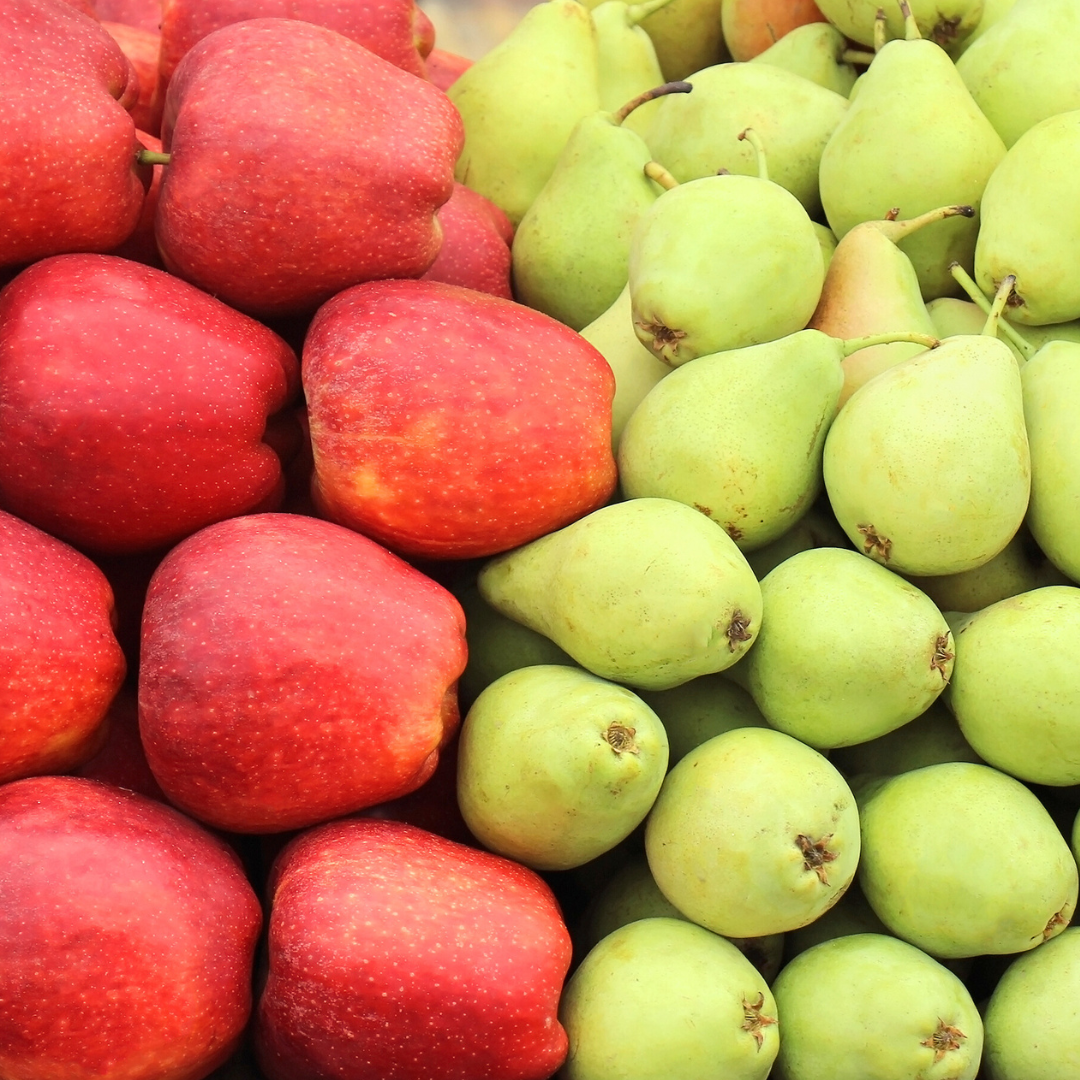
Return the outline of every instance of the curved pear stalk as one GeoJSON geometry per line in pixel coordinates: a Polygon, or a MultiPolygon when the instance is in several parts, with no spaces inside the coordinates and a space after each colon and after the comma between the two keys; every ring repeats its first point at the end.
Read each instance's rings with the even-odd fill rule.
{"type": "Polygon", "coordinates": [[[624,123],[631,114],[642,106],[661,97],[677,93],[690,93],[693,89],[692,84],[686,81],[671,81],[651,88],[639,94],[612,113],[613,122],[620,125],[624,123]]]}
{"type": "Polygon", "coordinates": [[[643,170],[646,176],[662,187],[666,190],[671,190],[679,186],[679,182],[675,178],[663,165],[653,160],[651,160],[644,165],[643,170]]]}
{"type": "MultiPolygon", "coordinates": [[[[989,318],[992,310],[992,306],[971,276],[957,263],[951,263],[950,268],[953,277],[970,298],[989,318]]],[[[1030,360],[1038,350],[1020,334],[999,312],[995,327],[1003,332],[1026,360],[1030,360]]],[[[1015,276],[1011,276],[1015,288],[1015,276]]]]}
{"type": "Polygon", "coordinates": [[[748,142],[755,152],[758,170],[758,178],[766,181],[770,180],[768,172],[767,159],[764,145],[759,135],[751,128],[747,128],[738,134],[738,140],[748,142]]]}

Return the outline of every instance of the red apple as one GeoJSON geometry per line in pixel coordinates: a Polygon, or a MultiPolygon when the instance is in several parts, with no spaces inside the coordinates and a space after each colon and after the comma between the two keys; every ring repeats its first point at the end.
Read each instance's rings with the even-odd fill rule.
{"type": "Polygon", "coordinates": [[[171,158],[163,177],[157,220],[157,239],[167,268],[243,311],[265,317],[309,312],[343,288],[370,279],[421,276],[435,260],[442,237],[435,213],[452,193],[454,164],[464,140],[461,117],[444,93],[426,81],[402,71],[336,31],[291,19],[265,18],[230,24],[202,39],[184,57],[168,89],[161,139],[171,158]]]}
{"type": "Polygon", "coordinates": [[[162,18],[161,0],[92,0],[98,18],[104,22],[122,23],[131,26],[159,32],[162,18]]]}
{"type": "Polygon", "coordinates": [[[508,299],[513,299],[511,280],[511,248],[515,229],[504,211],[482,195],[456,182],[452,196],[440,209],[437,214],[443,233],[443,242],[437,258],[421,279],[462,286],[508,299]]]}
{"type": "Polygon", "coordinates": [[[428,55],[426,61],[428,78],[438,87],[444,91],[466,70],[472,65],[473,61],[469,58],[434,46],[428,55]]]}
{"type": "Polygon", "coordinates": [[[105,714],[123,682],[126,668],[124,656],[113,632],[113,595],[106,577],[86,556],[11,515],[0,511],[0,784],[26,776],[71,770],[95,754],[105,738],[105,714]]]}
{"type": "Polygon", "coordinates": [[[542,1080],[558,1069],[566,1054],[567,1038],[555,1015],[571,952],[569,936],[553,893],[537,874],[514,862],[398,822],[354,819],[333,822],[302,833],[283,850],[271,873],[267,980],[257,1006],[253,1039],[257,1063],[269,1079],[330,1078],[350,1080],[542,1080]]]}
{"type": "Polygon", "coordinates": [[[129,110],[138,130],[156,137],[159,133],[164,99],[159,91],[158,64],[161,36],[158,31],[129,25],[121,22],[102,21],[102,25],[121,48],[134,67],[139,81],[138,98],[129,110]]]}
{"type": "Polygon", "coordinates": [[[175,810],[129,791],[83,778],[50,776],[20,780],[0,788],[0,1073],[7,1080],[92,1080],[200,1080],[228,1058],[239,1043],[250,1011],[253,956],[262,918],[258,900],[228,846],[175,810]]]}
{"type": "Polygon", "coordinates": [[[464,617],[456,600],[447,590],[370,540],[329,522],[291,514],[267,514],[233,519],[210,526],[179,544],[165,557],[151,582],[144,611],[139,690],[140,728],[150,768],[170,801],[208,824],[239,833],[275,832],[304,827],[398,797],[421,786],[435,770],[440,750],[459,725],[456,682],[465,664],[464,617]]]}
{"type": "Polygon", "coordinates": [[[514,547],[563,526],[606,503],[614,488],[617,473],[609,444],[614,377],[604,357],[581,336],[553,318],[515,302],[459,287],[426,281],[378,281],[345,290],[318,310],[305,341],[302,366],[315,464],[313,495],[323,514],[409,556],[437,559],[479,558],[514,547]]]}
{"type": "Polygon", "coordinates": [[[134,69],[116,42],[98,22],[62,0],[6,0],[0,8],[0,99],[3,103],[0,130],[0,266],[19,266],[52,254],[71,251],[107,251],[123,241],[134,228],[144,199],[144,179],[136,163],[136,128],[128,109],[136,102],[140,88],[134,69]]]}
{"type": "Polygon", "coordinates": [[[0,503],[26,520],[80,548],[103,554],[134,553],[168,545],[214,521],[259,509],[275,509],[284,491],[281,459],[263,439],[273,417],[290,405],[300,388],[295,353],[271,330],[164,271],[109,255],[73,254],[42,260],[26,269],[0,293],[0,503]]]}
{"type": "MultiPolygon", "coordinates": [[[[161,269],[165,269],[158,250],[155,232],[156,211],[164,165],[159,163],[151,166],[152,178],[147,189],[142,211],[133,231],[125,241],[108,253],[161,269]]],[[[151,152],[161,153],[162,147],[160,139],[140,129],[136,134],[140,145],[151,152]]]]}

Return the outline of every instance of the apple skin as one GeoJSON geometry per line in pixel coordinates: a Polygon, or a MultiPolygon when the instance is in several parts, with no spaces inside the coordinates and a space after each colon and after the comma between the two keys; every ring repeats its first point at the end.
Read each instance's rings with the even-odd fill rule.
{"type": "Polygon", "coordinates": [[[257,1062],[269,1080],[540,1080],[553,1074],[566,1056],[567,1038],[556,1017],[558,1000],[571,957],[570,939],[555,897],[539,875],[510,860],[453,842],[402,822],[348,818],[319,826],[292,840],[276,859],[267,885],[270,901],[267,980],[256,1008],[253,1042],[257,1062]]]}
{"type": "Polygon", "coordinates": [[[0,511],[0,784],[32,775],[72,770],[96,753],[105,738],[105,716],[125,677],[126,661],[113,631],[113,594],[106,577],[86,556],[10,514],[0,511]]]}
{"type": "Polygon", "coordinates": [[[268,833],[301,828],[404,795],[421,786],[434,772],[440,751],[459,725],[456,683],[465,663],[464,615],[450,592],[370,540],[329,522],[288,513],[235,518],[208,527],[171,549],[152,578],[144,609],[139,687],[140,730],[150,769],[171,802],[206,823],[236,833],[268,833]]]}
{"type": "Polygon", "coordinates": [[[140,93],[137,74],[118,44],[97,21],[61,0],[5,0],[0,15],[0,94],[4,118],[0,136],[0,267],[25,265],[46,256],[69,251],[107,251],[123,241],[133,230],[141,209],[147,176],[136,164],[136,127],[129,111],[140,93]]]}
{"type": "Polygon", "coordinates": [[[510,300],[514,299],[511,282],[513,226],[505,212],[481,194],[455,181],[453,195],[439,210],[437,216],[443,231],[443,242],[436,260],[420,279],[462,286],[510,300]]]}
{"type": "Polygon", "coordinates": [[[574,331],[546,315],[511,301],[443,283],[401,280],[370,282],[342,292],[317,311],[304,345],[302,364],[315,466],[312,498],[322,514],[412,558],[455,559],[482,557],[515,547],[564,525],[605,504],[615,488],[616,472],[609,441],[615,377],[602,355],[574,331]]]}
{"type": "MultiPolygon", "coordinates": [[[[151,166],[151,178],[146,193],[142,211],[133,231],[123,243],[107,253],[165,270],[157,245],[155,233],[156,210],[164,166],[159,163],[151,166]]],[[[160,153],[162,146],[160,139],[141,129],[136,132],[140,146],[150,151],[160,153]]]]}
{"type": "Polygon", "coordinates": [[[406,73],[336,31],[293,19],[263,18],[228,25],[203,38],[184,56],[167,90],[161,140],[171,158],[163,177],[156,222],[158,244],[167,269],[239,309],[264,318],[313,312],[321,303],[348,286],[372,279],[420,277],[434,262],[443,238],[435,212],[452,194],[454,165],[464,139],[461,117],[448,98],[431,83],[406,73]]]}
{"type": "Polygon", "coordinates": [[[211,522],[255,510],[276,508],[284,492],[281,459],[263,439],[269,422],[297,397],[300,369],[293,350],[267,328],[165,272],[110,255],[68,254],[38,261],[0,291],[0,506],[82,550],[104,554],[131,554],[171,544],[211,522]]]}
{"type": "Polygon", "coordinates": [[[176,810],[129,791],[78,777],[47,776],[20,780],[0,788],[0,1002],[0,1074],[7,1080],[40,1080],[45,1077],[92,1080],[200,1080],[228,1058],[239,1043],[251,1010],[253,956],[262,921],[260,905],[232,850],[176,810]]]}
{"type": "Polygon", "coordinates": [[[103,22],[121,23],[159,33],[162,14],[162,6],[160,0],[94,0],[93,4],[97,17],[103,22]]]}
{"type": "Polygon", "coordinates": [[[129,110],[138,131],[158,137],[164,100],[163,94],[159,91],[158,60],[160,45],[160,33],[155,30],[131,26],[125,23],[102,20],[101,24],[121,48],[125,55],[131,62],[138,76],[139,88],[138,98],[129,110]]]}
{"type": "Polygon", "coordinates": [[[436,45],[426,57],[428,78],[438,87],[444,91],[466,70],[471,67],[474,61],[467,57],[446,50],[440,49],[436,45]]]}

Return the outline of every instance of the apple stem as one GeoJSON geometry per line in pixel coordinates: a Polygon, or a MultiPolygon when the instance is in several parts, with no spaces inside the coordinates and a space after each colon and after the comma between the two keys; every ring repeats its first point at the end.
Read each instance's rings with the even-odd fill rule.
{"type": "MultiPolygon", "coordinates": [[[[957,261],[950,264],[950,273],[976,306],[989,316],[992,310],[992,306],[976,283],[957,261]]],[[[1038,351],[1032,344],[1022,337],[1007,319],[999,318],[998,327],[1026,359],[1030,359],[1038,351]]]]}
{"type": "Polygon", "coordinates": [[[769,181],[767,162],[764,145],[758,134],[751,128],[746,128],[737,136],[740,141],[744,140],[750,143],[756,155],[758,170],[758,177],[763,180],[769,181]]]}
{"type": "Polygon", "coordinates": [[[621,124],[630,113],[640,106],[662,96],[678,93],[690,93],[694,87],[687,81],[672,81],[653,88],[644,92],[628,102],[612,115],[616,124],[621,124]]]}
{"type": "Polygon", "coordinates": [[[941,343],[940,339],[923,333],[915,332],[895,332],[860,337],[840,341],[843,356],[847,356],[862,349],[878,345],[902,342],[906,342],[924,345],[928,349],[937,348],[941,343]]]}
{"type": "Polygon", "coordinates": [[[162,152],[154,151],[143,148],[136,153],[136,162],[141,165],[167,165],[171,159],[171,154],[162,152]]]}
{"type": "Polygon", "coordinates": [[[646,176],[667,190],[671,190],[680,184],[669,171],[659,163],[655,161],[649,161],[644,166],[643,170],[646,176]]]}

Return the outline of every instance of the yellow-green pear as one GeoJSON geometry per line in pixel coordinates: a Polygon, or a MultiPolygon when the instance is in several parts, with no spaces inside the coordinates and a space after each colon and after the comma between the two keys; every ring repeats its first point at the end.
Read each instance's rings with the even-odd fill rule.
{"type": "Polygon", "coordinates": [[[581,665],[601,677],[642,689],[666,689],[732,666],[756,639],[761,619],[760,586],[738,548],[723,529],[697,511],[673,500],[645,498],[610,504],[557,531],[489,560],[478,573],[480,594],[496,609],[553,640],[581,665]]]}
{"type": "Polygon", "coordinates": [[[528,10],[507,37],[464,71],[446,91],[461,114],[465,132],[464,146],[456,164],[455,179],[496,203],[516,226],[549,178],[576,123],[599,109],[599,73],[596,34],[589,12],[578,0],[543,0],[528,10]]]}
{"type": "Polygon", "coordinates": [[[615,376],[615,391],[612,407],[612,450],[616,454],[622,433],[629,418],[643,398],[663,378],[673,370],[641,343],[634,331],[630,291],[628,282],[609,308],[580,331],[582,336],[592,344],[606,359],[615,376]]]}
{"type": "Polygon", "coordinates": [[[584,864],[614,847],[637,827],[652,807],[668,767],[668,742],[663,724],[653,711],[631,691],[571,666],[537,665],[510,672],[486,687],[467,712],[460,733],[457,779],[458,804],[468,828],[486,848],[539,870],[564,870],[584,864]]]}
{"type": "MultiPolygon", "coordinates": [[[[817,5],[826,18],[846,36],[859,43],[868,46],[875,46],[876,26],[880,11],[885,21],[884,33],[887,37],[897,38],[905,36],[905,17],[897,0],[816,0],[817,5]]],[[[976,29],[984,10],[984,0],[910,0],[909,9],[921,35],[947,50],[955,48],[976,29]]]]}
{"type": "MultiPolygon", "coordinates": [[[[819,176],[821,199],[828,222],[840,240],[859,223],[884,218],[894,207],[905,220],[946,205],[970,205],[976,212],[973,217],[955,216],[900,240],[899,245],[914,266],[925,301],[958,291],[949,271],[951,261],[971,269],[979,230],[979,204],[990,176],[1005,154],[1005,144],[975,103],[947,53],[933,41],[915,36],[886,42],[857,84],[858,91],[822,153],[819,176]]],[[[917,33],[909,19],[909,32],[917,33]]]]}
{"type": "Polygon", "coordinates": [[[795,28],[782,35],[774,44],[752,58],[751,62],[771,64],[793,72],[847,98],[856,80],[855,66],[844,58],[850,44],[843,34],[828,22],[812,22],[795,28]]]}
{"type": "Polygon", "coordinates": [[[836,521],[826,498],[819,498],[808,511],[794,526],[773,542],[747,554],[747,559],[759,581],[783,561],[800,551],[822,547],[850,548],[850,541],[836,521]]]}

